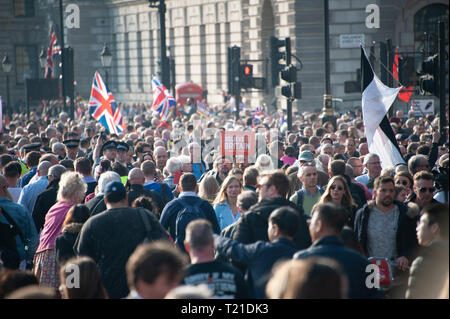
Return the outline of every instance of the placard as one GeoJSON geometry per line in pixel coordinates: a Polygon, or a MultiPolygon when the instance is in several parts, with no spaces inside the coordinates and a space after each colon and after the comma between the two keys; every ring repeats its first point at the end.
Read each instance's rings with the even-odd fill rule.
{"type": "Polygon", "coordinates": [[[222,156],[254,156],[256,147],[255,144],[255,132],[247,131],[221,131],[221,142],[220,147],[222,156]]]}

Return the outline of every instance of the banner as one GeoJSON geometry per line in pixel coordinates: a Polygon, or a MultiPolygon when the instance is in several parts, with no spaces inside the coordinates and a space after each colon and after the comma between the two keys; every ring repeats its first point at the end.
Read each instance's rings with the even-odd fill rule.
{"type": "Polygon", "coordinates": [[[238,157],[247,156],[254,156],[256,147],[255,140],[255,132],[247,131],[221,131],[221,142],[220,147],[222,156],[240,156],[238,157]]]}

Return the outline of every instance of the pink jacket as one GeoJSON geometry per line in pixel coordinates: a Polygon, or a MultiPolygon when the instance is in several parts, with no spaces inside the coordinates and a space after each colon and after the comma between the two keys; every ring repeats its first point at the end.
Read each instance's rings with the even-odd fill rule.
{"type": "Polygon", "coordinates": [[[65,219],[66,215],[69,210],[73,205],[72,203],[64,202],[58,202],[52,206],[46,215],[44,227],[41,233],[39,246],[36,252],[37,253],[50,249],[54,249],[55,245],[56,239],[62,232],[62,225],[65,219]]]}

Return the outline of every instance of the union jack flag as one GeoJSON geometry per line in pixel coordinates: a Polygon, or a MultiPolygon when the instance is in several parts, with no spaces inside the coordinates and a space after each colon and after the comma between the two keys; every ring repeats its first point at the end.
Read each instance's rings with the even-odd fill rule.
{"type": "Polygon", "coordinates": [[[44,78],[54,78],[53,73],[53,65],[54,67],[53,59],[54,55],[60,54],[61,52],[61,48],[57,40],[54,23],[50,27],[50,34],[49,32],[50,43],[49,47],[47,51],[47,60],[45,74],[44,78]]]}
{"type": "Polygon", "coordinates": [[[110,90],[109,90],[98,72],[95,72],[91,92],[89,103],[89,112],[93,118],[100,122],[109,132],[117,134],[123,131],[125,127],[125,124],[120,111],[119,107],[118,107],[110,90]]]}
{"type": "Polygon", "coordinates": [[[153,95],[153,102],[152,109],[158,112],[161,120],[165,121],[168,117],[172,108],[176,105],[176,101],[172,95],[171,95],[166,87],[155,78],[152,79],[153,95]]]}
{"type": "Polygon", "coordinates": [[[261,107],[257,107],[255,110],[251,110],[251,113],[252,117],[259,116],[263,115],[264,111],[265,110],[261,107]]]}

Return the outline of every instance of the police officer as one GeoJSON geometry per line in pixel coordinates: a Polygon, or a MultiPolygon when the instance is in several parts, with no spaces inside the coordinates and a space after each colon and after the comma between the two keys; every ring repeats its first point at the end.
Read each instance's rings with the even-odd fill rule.
{"type": "Polygon", "coordinates": [[[66,154],[67,154],[65,158],[66,159],[70,159],[73,161],[75,161],[78,156],[79,150],[79,144],[80,140],[78,139],[70,139],[63,141],[64,146],[65,144],[66,154]]]}
{"type": "Polygon", "coordinates": [[[120,141],[118,142],[117,143],[117,149],[116,162],[118,162],[122,165],[126,167],[129,171],[134,168],[132,164],[127,162],[128,156],[128,152],[130,148],[130,147],[127,143],[120,141]]]}

